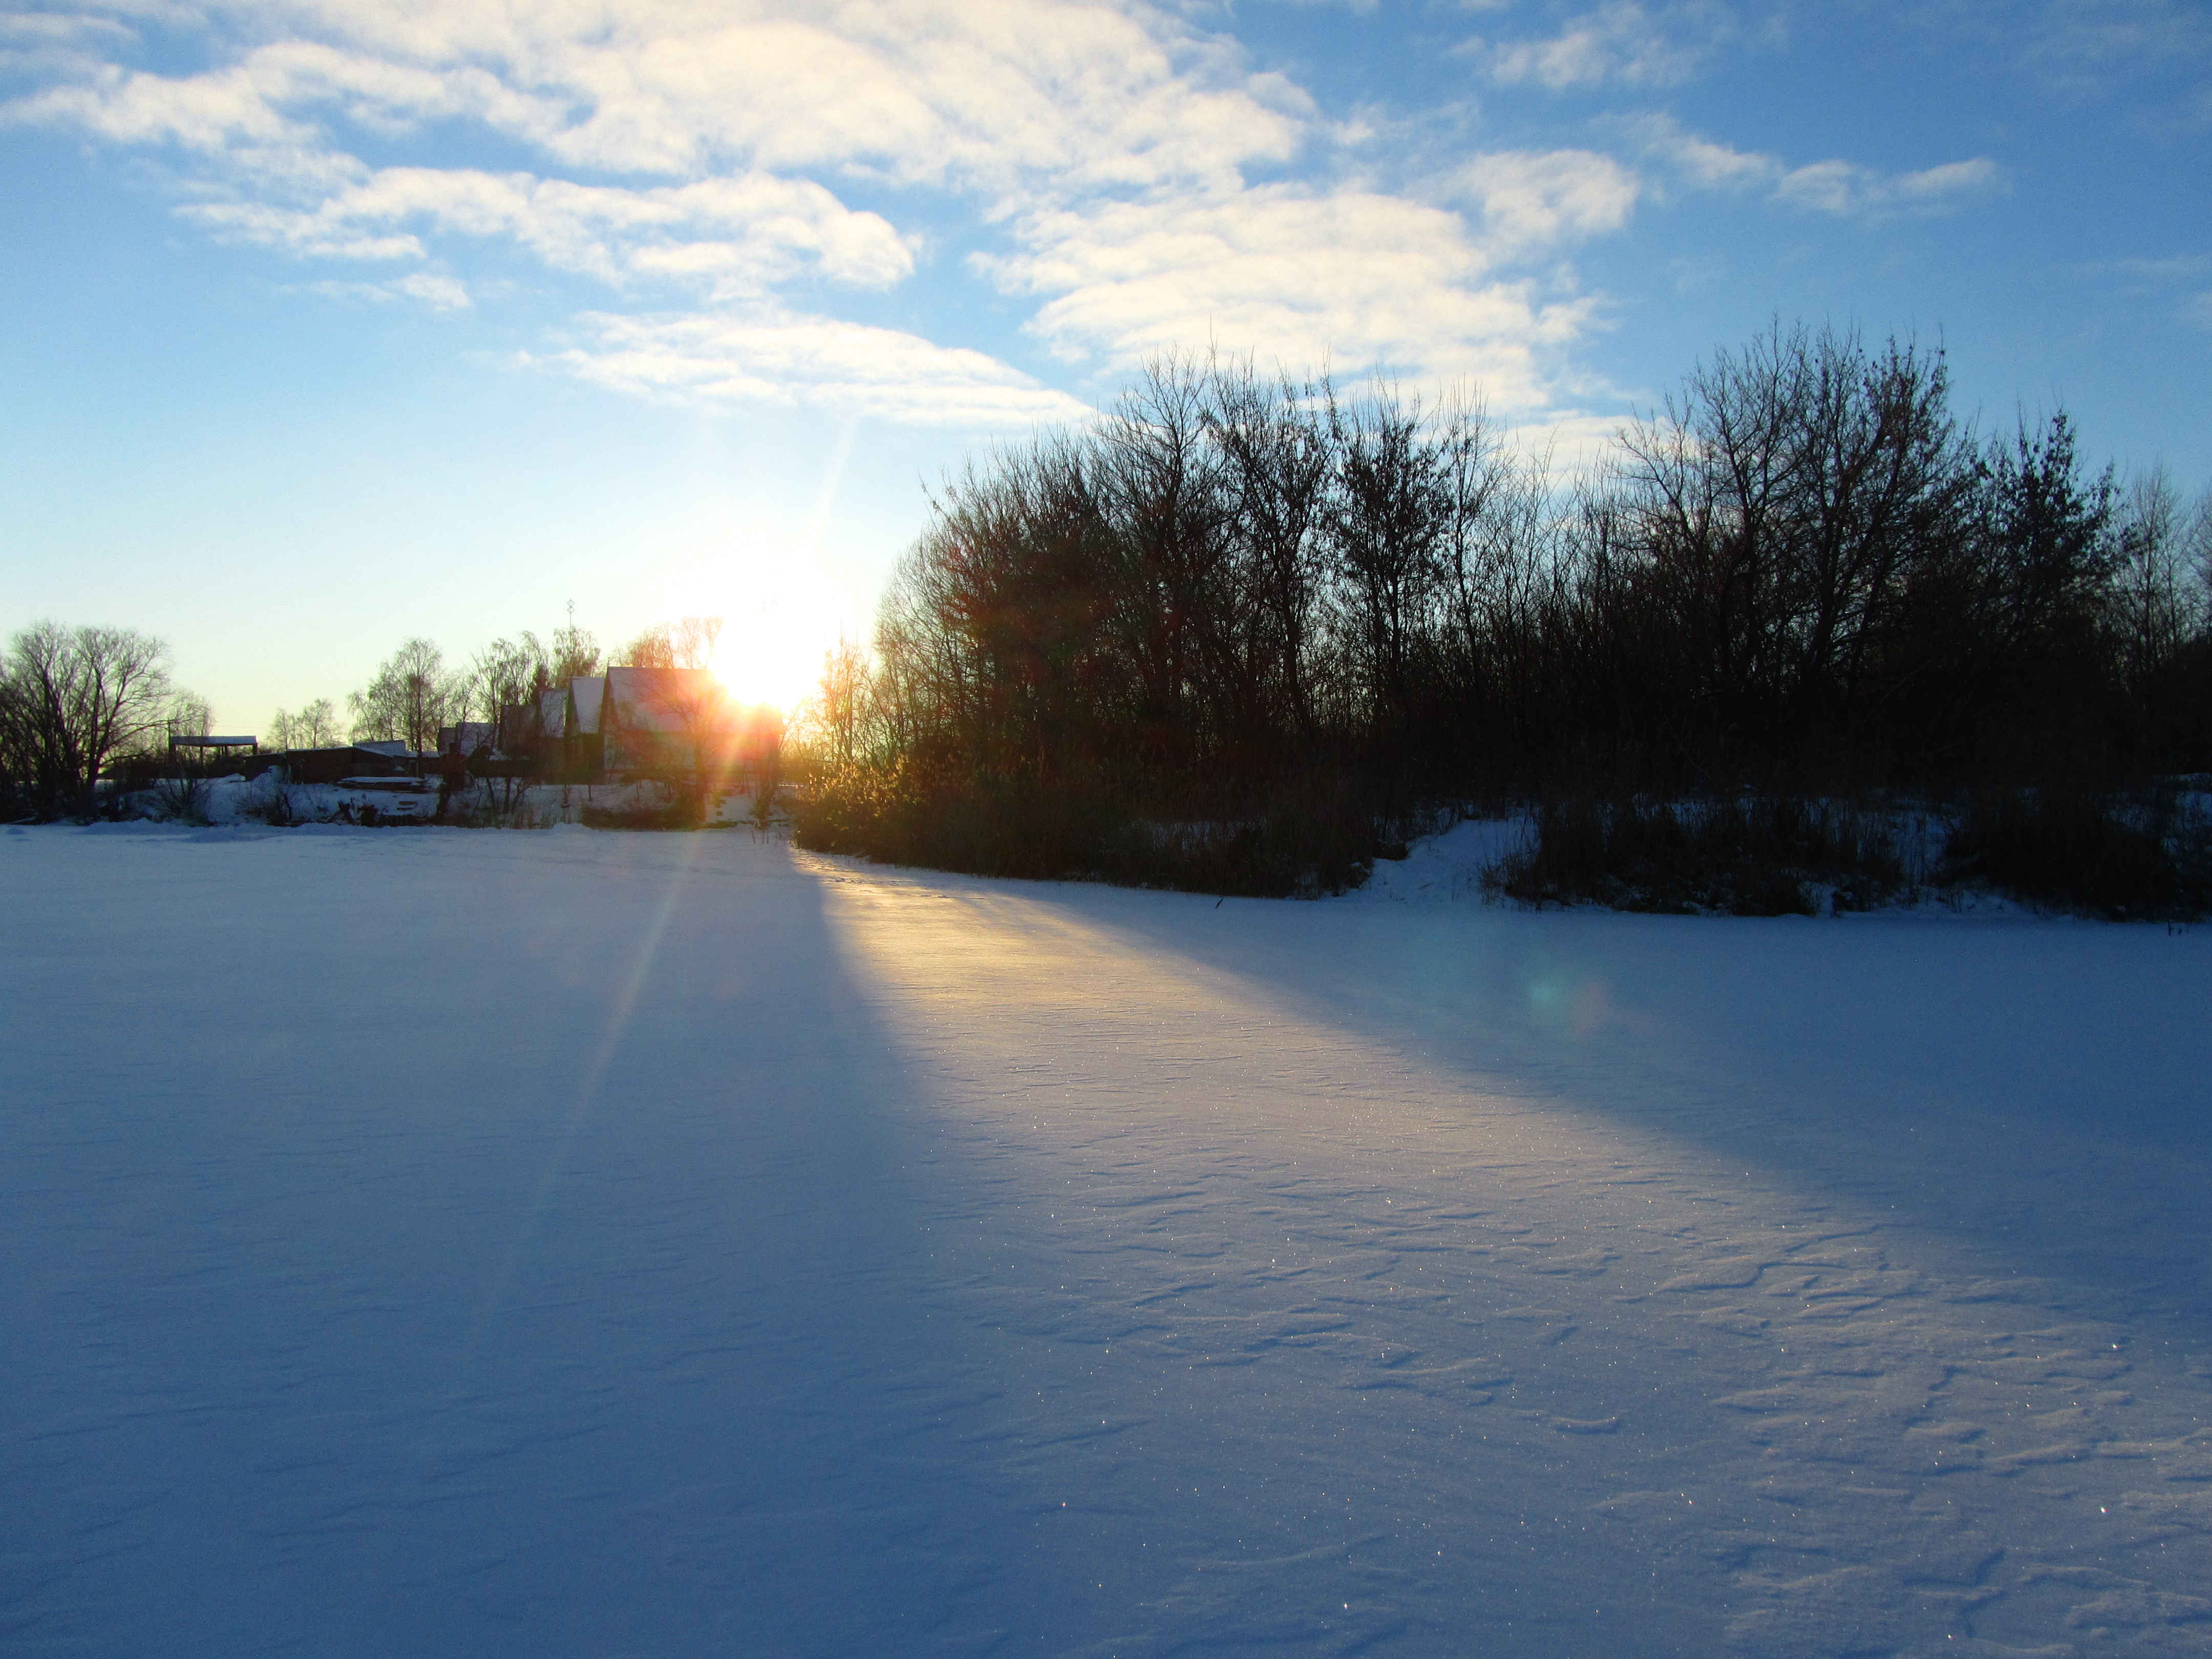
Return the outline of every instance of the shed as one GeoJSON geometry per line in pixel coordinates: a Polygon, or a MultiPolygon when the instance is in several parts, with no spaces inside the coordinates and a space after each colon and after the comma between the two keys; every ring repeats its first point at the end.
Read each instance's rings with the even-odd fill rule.
{"type": "Polygon", "coordinates": [[[241,750],[250,756],[258,753],[258,738],[252,735],[226,736],[173,733],[168,739],[168,749],[173,758],[181,751],[196,751],[194,758],[228,759],[241,750]]]}

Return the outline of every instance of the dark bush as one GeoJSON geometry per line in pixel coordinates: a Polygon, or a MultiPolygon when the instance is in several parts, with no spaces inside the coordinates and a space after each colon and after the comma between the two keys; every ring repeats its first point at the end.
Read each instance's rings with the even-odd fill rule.
{"type": "Polygon", "coordinates": [[[1769,915],[1865,908],[1894,894],[1905,878],[1893,843],[1878,818],[1850,807],[1781,796],[1677,805],[1632,799],[1604,802],[1582,799],[1551,799],[1538,806],[1530,845],[1503,861],[1485,877],[1492,890],[1532,904],[1594,902],[1626,910],[1769,915]]]}
{"type": "Polygon", "coordinates": [[[2119,920],[2183,920],[2201,918],[2212,909],[2212,878],[2203,827],[2183,819],[2173,792],[2163,791],[2133,799],[2112,792],[2063,785],[2036,788],[1980,790],[1969,797],[1948,842],[1943,875],[1948,883],[1987,885],[2038,906],[2119,920]]]}
{"type": "Polygon", "coordinates": [[[1316,776],[1273,790],[1242,813],[1186,810],[1134,813],[1102,789],[1047,788],[1018,779],[920,779],[911,771],[848,767],[817,780],[794,809],[795,839],[803,848],[872,857],[886,862],[1029,878],[1106,880],[1131,885],[1242,896],[1284,896],[1340,892],[1364,880],[1376,856],[1402,855],[1402,842],[1361,800],[1350,780],[1316,776]]]}

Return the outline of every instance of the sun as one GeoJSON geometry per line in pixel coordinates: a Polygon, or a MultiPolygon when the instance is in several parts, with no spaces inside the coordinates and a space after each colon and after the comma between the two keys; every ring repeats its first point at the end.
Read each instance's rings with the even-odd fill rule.
{"type": "Polygon", "coordinates": [[[750,617],[737,606],[737,614],[726,614],[723,629],[708,665],[736,702],[773,706],[788,716],[813,692],[821,675],[823,653],[829,647],[812,629],[758,605],[750,617]]]}

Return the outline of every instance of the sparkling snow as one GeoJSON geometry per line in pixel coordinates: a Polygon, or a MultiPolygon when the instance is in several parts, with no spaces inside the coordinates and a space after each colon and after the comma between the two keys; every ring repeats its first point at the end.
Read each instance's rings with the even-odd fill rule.
{"type": "MultiPolygon", "coordinates": [[[[961,879],[807,857],[749,834],[62,829],[0,834],[0,1644],[9,1655],[573,1656],[1298,1653],[1771,1656],[2212,1653],[2212,933],[1984,916],[1717,921],[1390,902],[1281,903],[961,879]]],[[[1383,872],[1449,885],[1463,848],[1383,872]]]]}

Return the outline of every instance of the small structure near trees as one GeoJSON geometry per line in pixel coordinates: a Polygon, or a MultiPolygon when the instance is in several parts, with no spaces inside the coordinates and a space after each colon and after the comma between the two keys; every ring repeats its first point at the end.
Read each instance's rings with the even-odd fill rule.
{"type": "Polygon", "coordinates": [[[234,736],[173,733],[167,739],[169,755],[174,759],[183,751],[191,759],[222,761],[235,757],[240,750],[250,757],[259,753],[258,738],[253,735],[234,736]]]}

